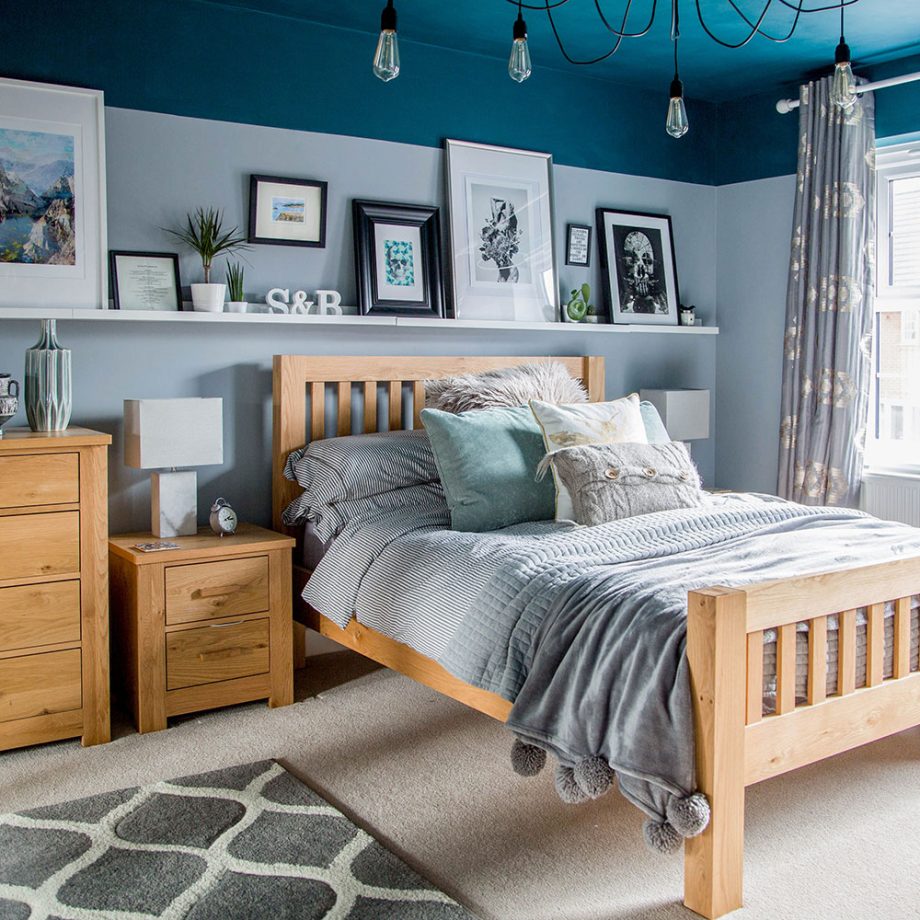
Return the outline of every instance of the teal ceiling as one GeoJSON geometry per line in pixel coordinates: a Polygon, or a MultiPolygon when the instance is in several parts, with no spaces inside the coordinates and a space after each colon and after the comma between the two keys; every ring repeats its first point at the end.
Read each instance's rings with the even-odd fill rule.
{"type": "MultiPolygon", "coordinates": [[[[701,6],[707,25],[724,40],[738,42],[749,31],[727,0],[681,0],[681,71],[688,96],[719,102],[773,90],[777,86],[830,67],[839,33],[839,14],[836,10],[803,14],[794,36],[782,45],[757,36],[743,48],[732,50],[719,47],[702,31],[695,7],[701,6]]],[[[507,0],[466,0],[462,3],[439,0],[395,0],[402,43],[402,68],[413,68],[412,42],[443,46],[489,57],[507,58],[515,9],[507,0]]],[[[920,0],[860,0],[846,9],[847,35],[856,64],[869,66],[920,52],[920,0]]],[[[671,0],[658,0],[656,20],[648,36],[623,41],[615,56],[600,64],[576,68],[584,73],[613,82],[666,91],[673,70],[669,37],[671,0]]],[[[238,7],[375,34],[384,0],[203,0],[217,5],[238,7]]],[[[598,17],[595,0],[572,0],[553,13],[570,55],[586,59],[607,51],[613,41],[598,17]]],[[[558,50],[544,10],[525,10],[536,80],[541,68],[571,69],[558,50]]],[[[763,23],[773,34],[786,32],[794,14],[781,0],[732,0],[748,17],[756,20],[768,2],[771,6],[763,23]]],[[[632,0],[628,29],[636,32],[647,22],[654,0],[632,0]]],[[[619,25],[628,0],[596,0],[610,22],[619,25]]],[[[800,0],[805,9],[830,5],[836,0],[800,0]]],[[[541,5],[544,0],[527,0],[532,5],[541,5]]]]}

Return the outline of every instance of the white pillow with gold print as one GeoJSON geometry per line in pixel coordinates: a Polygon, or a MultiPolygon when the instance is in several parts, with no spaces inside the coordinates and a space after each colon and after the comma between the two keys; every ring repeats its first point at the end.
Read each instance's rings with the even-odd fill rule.
{"type": "MultiPolygon", "coordinates": [[[[541,429],[547,453],[574,446],[597,444],[632,443],[648,444],[648,440],[640,409],[639,395],[633,393],[626,397],[609,402],[559,405],[535,400],[530,400],[530,407],[541,429]]],[[[556,491],[556,520],[574,520],[574,510],[571,495],[553,468],[556,491]]]]}

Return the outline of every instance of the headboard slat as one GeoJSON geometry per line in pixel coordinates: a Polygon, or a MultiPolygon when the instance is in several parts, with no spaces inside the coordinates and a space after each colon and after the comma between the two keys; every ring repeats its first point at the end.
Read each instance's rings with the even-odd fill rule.
{"type": "Polygon", "coordinates": [[[424,383],[426,379],[484,371],[548,360],[560,362],[586,386],[591,402],[604,399],[604,357],[560,356],[514,356],[404,357],[275,355],[273,361],[273,432],[272,493],[273,527],[285,532],[281,517],[284,508],[300,494],[300,486],[284,478],[283,471],[288,454],[311,440],[325,438],[326,384],[336,384],[338,399],[336,431],[339,435],[350,434],[352,426],[352,384],[363,384],[363,427],[365,432],[377,432],[383,421],[378,415],[378,385],[386,385],[389,402],[387,414],[390,431],[420,425],[420,412],[424,405],[424,383]],[[413,409],[411,415],[403,412],[403,383],[412,386],[413,409]],[[310,401],[308,438],[307,397],[310,401]]]}

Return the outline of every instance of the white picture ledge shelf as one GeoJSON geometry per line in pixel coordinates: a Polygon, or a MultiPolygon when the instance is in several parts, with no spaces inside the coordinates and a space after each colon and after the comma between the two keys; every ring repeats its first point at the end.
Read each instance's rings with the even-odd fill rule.
{"type": "Polygon", "coordinates": [[[341,316],[270,314],[266,313],[229,313],[130,311],[57,308],[53,309],[29,308],[0,308],[0,319],[23,320],[53,319],[92,322],[107,321],[123,322],[230,323],[280,325],[377,326],[485,330],[544,331],[578,333],[717,335],[720,329],[714,326],[657,326],[504,321],[500,320],[467,320],[414,317],[366,316],[348,314],[341,316]]]}

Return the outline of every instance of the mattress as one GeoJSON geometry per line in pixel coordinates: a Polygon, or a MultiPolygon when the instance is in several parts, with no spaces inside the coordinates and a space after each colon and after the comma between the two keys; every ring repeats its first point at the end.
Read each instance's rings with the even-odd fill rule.
{"type": "MultiPolygon", "coordinates": [[[[485,534],[450,531],[445,509],[434,509],[424,512],[415,511],[409,524],[405,515],[383,514],[353,524],[325,550],[303,595],[310,604],[343,627],[353,615],[361,623],[437,661],[441,657],[474,602],[508,554],[534,539],[572,529],[574,525],[552,521],[522,524],[485,534]]],[[[769,630],[764,633],[764,711],[772,711],[776,685],[776,631],[769,630]]],[[[807,676],[808,634],[806,624],[798,624],[796,658],[797,697],[804,701],[807,676]]],[[[837,618],[831,617],[828,624],[828,695],[837,692],[837,618]]],[[[865,685],[867,629],[864,611],[859,612],[857,620],[857,686],[865,685]]],[[[911,614],[911,667],[916,667],[920,637],[920,599],[914,597],[911,614]]],[[[893,605],[888,604],[885,613],[885,674],[889,676],[893,666],[893,605]]],[[[728,493],[706,497],[711,503],[779,501],[772,497],[728,493]]]]}

